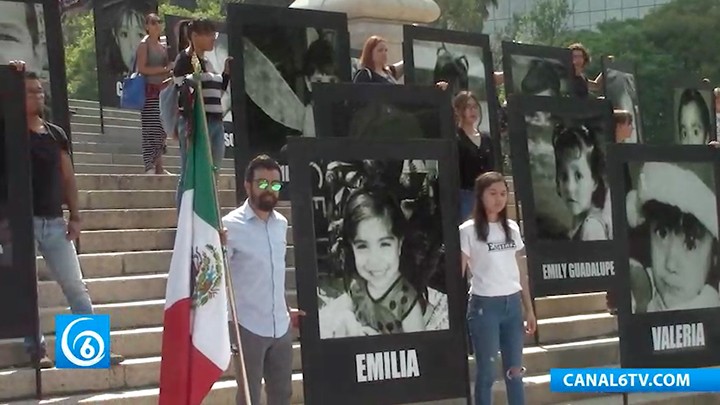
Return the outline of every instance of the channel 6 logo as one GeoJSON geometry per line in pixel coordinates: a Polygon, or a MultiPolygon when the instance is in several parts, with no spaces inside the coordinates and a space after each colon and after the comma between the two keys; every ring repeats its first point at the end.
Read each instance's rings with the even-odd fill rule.
{"type": "Polygon", "coordinates": [[[56,368],[70,368],[101,369],[110,367],[110,315],[55,315],[56,335],[55,349],[56,357],[56,368]]]}

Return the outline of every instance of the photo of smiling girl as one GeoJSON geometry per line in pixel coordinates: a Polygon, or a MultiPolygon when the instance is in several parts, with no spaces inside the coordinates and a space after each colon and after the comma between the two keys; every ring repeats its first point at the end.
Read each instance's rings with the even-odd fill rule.
{"type": "Polygon", "coordinates": [[[635,171],[638,186],[627,195],[626,204],[628,224],[632,231],[638,230],[644,247],[630,257],[630,276],[633,313],[656,312],[720,307],[720,278],[717,207],[713,165],[706,163],[682,163],[648,162],[635,171]]]}
{"type": "Polygon", "coordinates": [[[676,130],[675,143],[683,145],[704,145],[709,142],[713,129],[712,124],[714,117],[713,111],[710,107],[712,98],[712,93],[710,90],[706,91],[690,88],[676,90],[676,130]]]}
{"type": "MultiPolygon", "coordinates": [[[[427,194],[431,196],[434,185],[423,180],[418,188],[402,184],[393,165],[364,162],[356,171],[345,166],[345,176],[333,178],[342,183],[351,178],[347,186],[328,185],[333,201],[330,205],[336,207],[328,210],[330,253],[331,261],[319,270],[318,291],[320,303],[319,318],[320,337],[324,339],[371,335],[392,334],[449,329],[447,295],[431,281],[442,266],[442,246],[435,243],[441,237],[435,229],[440,223],[427,218],[435,207],[428,203],[427,194]]],[[[336,161],[327,166],[333,171],[338,168],[336,161]]]]}

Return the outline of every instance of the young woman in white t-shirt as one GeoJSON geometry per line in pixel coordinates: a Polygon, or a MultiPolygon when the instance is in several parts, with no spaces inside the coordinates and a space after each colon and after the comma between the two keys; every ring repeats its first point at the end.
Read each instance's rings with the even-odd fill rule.
{"type": "Polygon", "coordinates": [[[525,369],[522,365],[522,354],[525,334],[535,333],[536,321],[530,298],[523,240],[517,223],[507,218],[508,187],[502,173],[488,172],[479,176],[475,182],[475,206],[472,218],[459,226],[462,255],[462,272],[469,268],[471,275],[471,293],[467,313],[468,326],[475,354],[476,366],[475,405],[492,405],[492,386],[495,379],[495,365],[499,350],[502,354],[502,363],[509,405],[525,405],[523,379],[525,369]]]}

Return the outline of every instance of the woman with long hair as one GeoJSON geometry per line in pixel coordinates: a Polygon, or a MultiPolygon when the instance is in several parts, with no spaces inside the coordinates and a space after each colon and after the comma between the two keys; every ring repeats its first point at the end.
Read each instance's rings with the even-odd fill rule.
{"type": "Polygon", "coordinates": [[[454,97],[453,104],[457,133],[461,185],[460,196],[460,207],[461,223],[465,221],[471,214],[475,199],[473,190],[475,179],[480,175],[494,169],[493,147],[490,134],[480,131],[479,127],[483,119],[481,105],[476,96],[471,91],[461,91],[454,97]]]}
{"type": "Polygon", "coordinates": [[[461,270],[464,276],[467,269],[471,272],[471,294],[467,311],[468,327],[475,354],[476,366],[475,405],[492,405],[492,390],[499,350],[502,355],[502,367],[509,405],[525,405],[523,382],[525,368],[521,365],[524,340],[523,333],[535,333],[536,320],[530,298],[523,240],[517,223],[507,218],[508,186],[502,174],[495,172],[488,172],[478,177],[475,182],[475,202],[473,218],[460,225],[461,258],[461,270]]]}
{"type": "Polygon", "coordinates": [[[147,35],[141,40],[136,52],[136,59],[137,71],[146,77],[146,87],[145,102],[141,114],[142,138],[142,151],[144,166],[146,174],[170,174],[163,168],[162,157],[165,150],[167,136],[163,128],[160,117],[159,96],[161,89],[169,83],[166,79],[170,78],[172,70],[166,47],[159,41],[163,30],[162,24],[158,14],[150,13],[145,18],[145,27],[147,35]]]}

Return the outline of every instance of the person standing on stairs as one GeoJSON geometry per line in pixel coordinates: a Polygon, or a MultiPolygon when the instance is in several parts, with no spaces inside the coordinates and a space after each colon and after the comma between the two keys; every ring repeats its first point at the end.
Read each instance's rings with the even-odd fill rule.
{"type": "MultiPolygon", "coordinates": [[[[73,241],[80,237],[81,227],[78,203],[78,193],[68,139],[63,129],[43,119],[42,112],[45,105],[45,96],[41,82],[36,74],[25,70],[25,61],[13,61],[9,64],[25,74],[26,106],[26,117],[30,140],[30,150],[34,221],[34,234],[36,246],[46,263],[53,277],[59,284],[69,304],[73,314],[93,314],[93,309],[91,299],[84,281],[78,257],[73,241]],[[63,204],[67,204],[70,216],[67,223],[63,216],[63,204]]],[[[41,368],[53,368],[53,362],[47,355],[43,333],[36,337],[30,336],[25,338],[25,348],[33,362],[39,362],[41,368]],[[40,352],[35,350],[39,339],[40,352]]],[[[122,356],[111,353],[111,364],[115,365],[125,360],[122,356]]]]}
{"type": "MultiPolygon", "coordinates": [[[[252,160],[246,169],[244,185],[247,198],[243,205],[229,213],[222,219],[224,228],[223,240],[227,251],[228,265],[232,279],[248,386],[252,404],[246,404],[243,391],[239,389],[236,399],[237,405],[260,405],[263,378],[268,405],[290,405],[292,393],[293,336],[290,326],[298,327],[299,318],[304,312],[290,307],[287,303],[285,294],[286,260],[288,221],[282,214],[275,210],[282,185],[280,165],[267,155],[260,155],[252,160]]],[[[238,381],[238,387],[242,386],[242,381],[238,381]]],[[[240,367],[236,360],[235,367],[240,367]]]]}
{"type": "Polygon", "coordinates": [[[474,191],[474,181],[480,175],[494,169],[494,160],[492,140],[489,133],[481,132],[479,128],[483,119],[481,106],[476,96],[471,91],[460,91],[453,100],[453,107],[456,121],[461,185],[460,196],[460,223],[465,222],[471,215],[475,200],[474,191]]]}
{"type": "Polygon", "coordinates": [[[188,25],[189,47],[179,52],[174,65],[173,72],[175,85],[180,88],[179,101],[180,115],[178,121],[178,137],[180,149],[181,169],[176,202],[179,210],[182,187],[182,178],[185,167],[189,118],[192,113],[191,104],[192,97],[189,92],[192,87],[192,75],[194,71],[192,61],[195,54],[198,58],[202,69],[201,82],[212,156],[214,165],[218,170],[222,166],[225,150],[225,136],[223,120],[222,94],[226,91],[230,80],[230,64],[233,57],[228,57],[225,61],[224,69],[220,75],[203,54],[213,50],[218,33],[214,23],[206,18],[192,20],[188,25]]]}
{"type": "Polygon", "coordinates": [[[163,128],[160,118],[159,96],[161,89],[169,83],[165,80],[171,76],[172,70],[167,51],[165,47],[159,40],[163,30],[162,23],[157,13],[150,13],[145,18],[145,29],[147,34],[141,41],[136,51],[135,59],[138,73],[144,75],[146,79],[145,103],[141,113],[142,139],[142,154],[146,174],[171,174],[163,169],[162,156],[166,150],[166,142],[167,136],[163,128]]]}
{"type": "Polygon", "coordinates": [[[473,217],[459,226],[461,253],[461,270],[464,277],[468,267],[471,273],[471,295],[467,310],[467,320],[476,360],[475,405],[489,405],[493,404],[492,393],[499,350],[501,355],[504,381],[507,389],[507,404],[512,405],[525,405],[523,378],[525,371],[522,362],[524,341],[523,332],[533,334],[537,324],[530,296],[524,245],[518,224],[507,218],[507,206],[508,188],[504,176],[497,172],[488,172],[475,179],[475,201],[473,217]]]}

